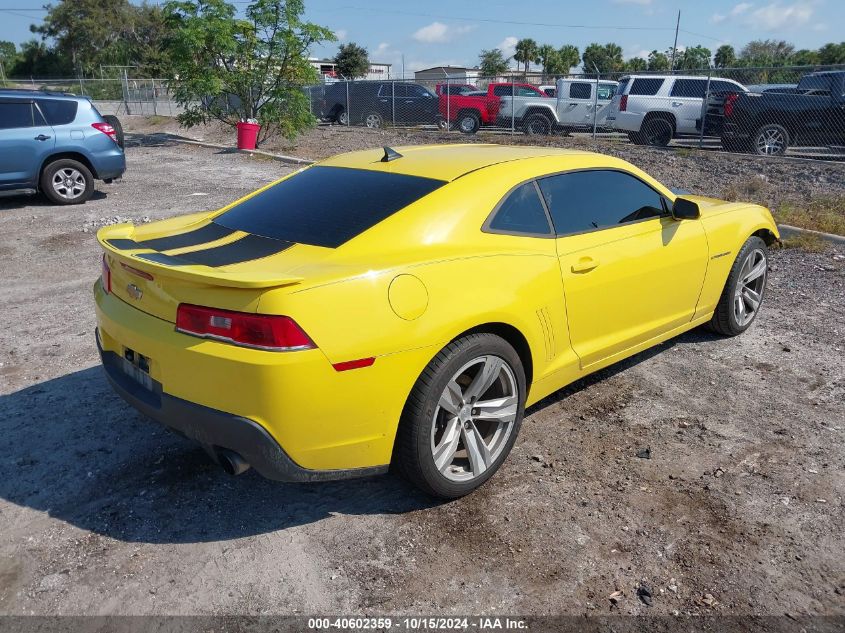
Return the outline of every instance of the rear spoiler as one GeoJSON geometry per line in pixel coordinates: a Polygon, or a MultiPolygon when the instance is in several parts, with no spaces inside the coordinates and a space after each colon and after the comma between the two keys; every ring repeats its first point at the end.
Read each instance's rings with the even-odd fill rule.
{"type": "Polygon", "coordinates": [[[265,273],[255,272],[230,271],[223,267],[212,267],[195,264],[178,264],[162,263],[140,258],[141,254],[148,255],[158,253],[155,250],[138,246],[138,248],[118,248],[108,242],[123,239],[130,240],[134,233],[134,226],[130,224],[106,226],[108,237],[103,236],[105,232],[102,228],[97,234],[97,240],[105,253],[132,267],[153,275],[157,274],[194,283],[236,288],[268,288],[285,286],[300,283],[304,278],[270,272],[265,273]]]}

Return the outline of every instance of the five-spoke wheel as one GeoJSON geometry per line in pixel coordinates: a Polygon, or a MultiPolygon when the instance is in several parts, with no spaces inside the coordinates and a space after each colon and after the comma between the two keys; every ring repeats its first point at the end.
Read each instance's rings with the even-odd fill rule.
{"type": "Polygon", "coordinates": [[[734,336],[743,332],[751,325],[758,313],[764,298],[768,266],[768,250],[765,242],[759,236],[752,236],[744,244],[737,255],[720,298],[709,325],[712,330],[727,336],[734,336]]]}

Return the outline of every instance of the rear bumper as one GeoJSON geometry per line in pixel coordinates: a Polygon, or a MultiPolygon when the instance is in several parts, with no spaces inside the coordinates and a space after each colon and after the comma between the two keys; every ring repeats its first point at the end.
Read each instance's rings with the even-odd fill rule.
{"type": "Polygon", "coordinates": [[[95,154],[92,161],[92,165],[96,171],[97,178],[101,180],[108,180],[118,178],[122,176],[126,169],[125,153],[115,145],[115,149],[111,149],[106,152],[99,152],[95,154]]]}
{"type": "Polygon", "coordinates": [[[250,419],[187,401],[164,392],[160,383],[152,381],[152,390],[147,389],[127,375],[121,368],[122,358],[114,352],[103,351],[97,331],[97,344],[102,364],[108,380],[115,391],[131,405],[150,418],[178,433],[199,443],[211,450],[223,448],[235,451],[261,475],[272,480],[288,482],[305,482],[343,479],[381,474],[387,471],[388,466],[338,470],[313,470],[300,467],[290,458],[276,441],[261,425],[250,419]]]}
{"type": "Polygon", "coordinates": [[[620,112],[614,112],[609,114],[604,121],[604,125],[618,131],[635,132],[639,132],[643,121],[644,114],[624,111],[620,112]]]}

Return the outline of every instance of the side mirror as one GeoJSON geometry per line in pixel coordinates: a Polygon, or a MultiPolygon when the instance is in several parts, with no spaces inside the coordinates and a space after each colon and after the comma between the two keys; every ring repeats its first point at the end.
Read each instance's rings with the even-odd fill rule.
{"type": "Polygon", "coordinates": [[[696,219],[700,217],[700,210],[697,203],[681,197],[676,198],[672,208],[672,217],[676,220],[681,220],[696,219]]]}

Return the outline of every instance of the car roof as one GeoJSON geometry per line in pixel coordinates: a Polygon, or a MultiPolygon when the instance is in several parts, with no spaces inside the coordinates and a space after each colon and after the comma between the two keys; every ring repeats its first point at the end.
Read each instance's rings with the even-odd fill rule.
{"type": "Polygon", "coordinates": [[[54,92],[45,90],[25,89],[20,89],[0,88],[0,97],[17,98],[45,98],[71,100],[76,100],[87,99],[83,97],[70,93],[54,92]]]}
{"type": "Polygon", "coordinates": [[[545,147],[523,146],[510,146],[491,144],[440,144],[436,145],[400,146],[391,148],[402,156],[387,162],[381,161],[385,154],[385,149],[360,150],[335,156],[319,163],[318,165],[364,169],[424,177],[447,181],[451,181],[471,172],[501,163],[547,156],[570,157],[574,158],[597,154],[583,151],[545,147]]]}

